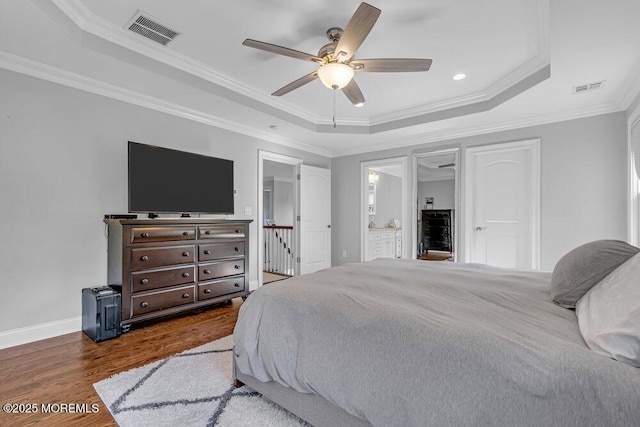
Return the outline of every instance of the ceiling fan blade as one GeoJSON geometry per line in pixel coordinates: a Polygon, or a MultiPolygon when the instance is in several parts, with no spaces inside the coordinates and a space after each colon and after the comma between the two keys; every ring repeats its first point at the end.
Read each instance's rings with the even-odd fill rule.
{"type": "Polygon", "coordinates": [[[346,26],[335,50],[337,56],[340,57],[340,53],[343,52],[347,55],[342,58],[345,61],[351,58],[367,36],[381,13],[381,10],[363,2],[360,5],[346,26]]]}
{"type": "Polygon", "coordinates": [[[417,72],[428,71],[432,63],[432,59],[390,58],[383,59],[359,59],[349,62],[355,71],[364,72],[417,72]]]}
{"type": "Polygon", "coordinates": [[[317,71],[316,71],[304,76],[283,87],[272,94],[274,96],[281,96],[290,92],[314,80],[318,77],[317,75],[317,71]]]}
{"type": "Polygon", "coordinates": [[[322,58],[313,55],[277,45],[251,39],[245,39],[242,44],[246,46],[262,50],[269,52],[294,58],[319,63],[321,64],[325,62],[322,58]]]}
{"type": "Polygon", "coordinates": [[[353,78],[346,86],[342,88],[343,93],[345,94],[347,98],[351,101],[353,105],[361,105],[365,103],[365,99],[359,87],[353,78]]]}

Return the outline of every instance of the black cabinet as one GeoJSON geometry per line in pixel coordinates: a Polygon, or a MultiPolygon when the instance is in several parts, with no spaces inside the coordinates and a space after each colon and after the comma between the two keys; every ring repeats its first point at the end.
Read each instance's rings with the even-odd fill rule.
{"type": "Polygon", "coordinates": [[[452,253],[454,249],[453,242],[453,210],[449,209],[429,209],[422,210],[421,221],[421,240],[424,251],[434,250],[441,251],[446,251],[452,253]]]}

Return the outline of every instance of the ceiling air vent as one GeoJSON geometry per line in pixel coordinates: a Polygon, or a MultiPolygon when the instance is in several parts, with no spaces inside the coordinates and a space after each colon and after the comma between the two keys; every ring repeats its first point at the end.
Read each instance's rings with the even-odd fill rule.
{"type": "Polygon", "coordinates": [[[601,89],[604,85],[606,81],[607,80],[600,80],[602,81],[593,82],[572,87],[572,94],[577,94],[589,92],[599,89],[601,89]]]}
{"type": "Polygon", "coordinates": [[[151,40],[164,46],[168,45],[172,41],[182,33],[172,29],[161,21],[142,11],[138,11],[126,26],[127,29],[143,36],[151,40]]]}

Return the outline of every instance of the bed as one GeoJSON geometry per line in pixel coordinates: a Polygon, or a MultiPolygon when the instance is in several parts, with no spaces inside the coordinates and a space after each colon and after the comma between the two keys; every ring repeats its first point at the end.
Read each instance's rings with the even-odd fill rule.
{"type": "Polygon", "coordinates": [[[591,351],[582,337],[575,312],[553,303],[549,293],[551,273],[502,269],[484,265],[412,260],[379,259],[371,262],[348,264],[261,287],[243,303],[234,333],[234,377],[314,425],[438,426],[447,425],[640,425],[640,369],[591,351]]]}

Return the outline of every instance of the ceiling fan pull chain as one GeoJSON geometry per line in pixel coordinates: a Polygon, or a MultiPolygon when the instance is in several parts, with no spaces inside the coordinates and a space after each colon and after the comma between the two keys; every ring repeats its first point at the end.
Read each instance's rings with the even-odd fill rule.
{"type": "Polygon", "coordinates": [[[336,127],[336,117],[335,119],[336,113],[336,90],[334,87],[333,92],[333,124],[334,130],[336,127]]]}

